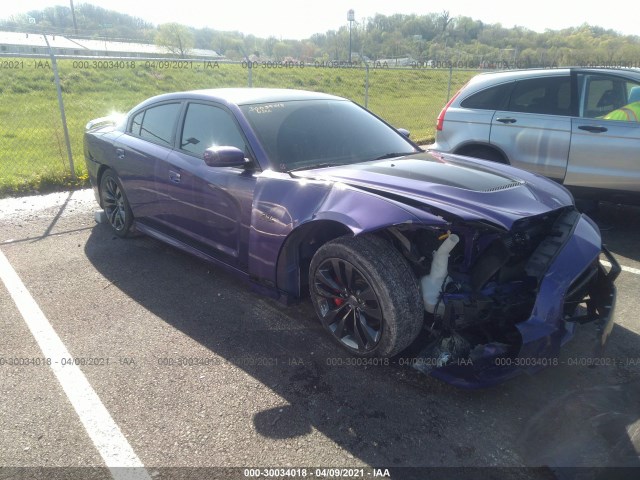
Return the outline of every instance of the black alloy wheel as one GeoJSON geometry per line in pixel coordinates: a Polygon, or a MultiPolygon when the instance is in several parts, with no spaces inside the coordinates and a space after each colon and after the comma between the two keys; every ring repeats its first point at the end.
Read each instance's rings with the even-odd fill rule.
{"type": "Polygon", "coordinates": [[[422,327],[424,315],[422,301],[416,277],[402,255],[387,240],[371,235],[353,237],[341,237],[327,243],[318,249],[311,262],[309,273],[310,295],[320,321],[333,338],[352,354],[365,357],[390,357],[405,349],[418,335],[422,327]]]}
{"type": "Polygon", "coordinates": [[[126,195],[118,178],[112,170],[108,170],[103,173],[100,184],[100,195],[104,211],[110,227],[115,234],[121,237],[125,237],[130,231],[133,220],[133,216],[126,195]]]}
{"type": "Polygon", "coordinates": [[[315,290],[319,297],[320,318],[326,328],[346,347],[365,354],[373,350],[380,340],[382,332],[383,316],[378,299],[372,287],[368,282],[361,271],[349,262],[338,258],[331,258],[322,262],[316,270],[314,276],[314,284],[315,290]]]}

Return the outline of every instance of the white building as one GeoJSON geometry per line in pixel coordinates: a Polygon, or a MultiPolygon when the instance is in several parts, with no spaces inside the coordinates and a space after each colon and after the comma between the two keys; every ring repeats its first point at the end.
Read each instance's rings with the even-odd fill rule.
{"type": "MultiPolygon", "coordinates": [[[[175,57],[166,48],[151,44],[91,39],[71,38],[59,35],[53,35],[47,34],[47,39],[51,48],[56,56],[93,56],[151,58],[160,57],[175,57]]],[[[8,32],[0,31],[0,56],[8,54],[15,55],[50,55],[47,43],[43,34],[8,32]]],[[[219,59],[223,57],[213,50],[201,49],[191,49],[188,56],[194,58],[219,59]]]]}

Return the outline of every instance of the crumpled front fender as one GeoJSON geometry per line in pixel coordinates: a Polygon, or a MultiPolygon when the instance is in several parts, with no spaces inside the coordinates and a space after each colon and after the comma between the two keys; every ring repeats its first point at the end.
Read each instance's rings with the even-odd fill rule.
{"type": "Polygon", "coordinates": [[[275,286],[277,273],[277,263],[287,239],[299,228],[312,222],[330,221],[339,223],[355,235],[377,230],[393,225],[409,223],[416,223],[434,225],[446,225],[447,221],[440,217],[354,187],[336,182],[316,180],[296,179],[283,174],[271,173],[259,178],[256,187],[252,209],[249,245],[249,272],[252,276],[263,279],[275,286]]]}

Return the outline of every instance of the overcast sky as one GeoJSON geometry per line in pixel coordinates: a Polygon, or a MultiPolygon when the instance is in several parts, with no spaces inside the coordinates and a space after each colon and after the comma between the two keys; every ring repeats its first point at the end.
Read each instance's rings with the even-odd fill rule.
{"type": "MultiPolygon", "coordinates": [[[[488,23],[501,23],[504,27],[521,26],[540,32],[549,29],[555,30],[585,23],[612,29],[624,34],[640,35],[637,5],[632,8],[633,3],[628,1],[610,0],[604,4],[600,2],[565,2],[557,0],[540,0],[528,2],[515,2],[511,0],[448,0],[444,2],[431,2],[423,0],[404,0],[400,1],[382,0],[321,0],[317,1],[291,0],[252,1],[238,0],[215,2],[203,0],[179,0],[164,4],[157,0],[128,0],[88,1],[75,0],[73,4],[89,3],[138,17],[157,25],[169,22],[176,22],[200,28],[205,27],[226,31],[238,31],[260,37],[274,36],[285,39],[303,39],[347,24],[347,11],[354,8],[356,20],[361,21],[378,13],[389,15],[396,13],[409,14],[439,13],[446,9],[452,17],[463,15],[488,23]]],[[[69,0],[22,0],[10,3],[5,0],[0,11],[0,18],[7,18],[13,14],[42,9],[48,6],[61,5],[69,6],[69,0]]]]}

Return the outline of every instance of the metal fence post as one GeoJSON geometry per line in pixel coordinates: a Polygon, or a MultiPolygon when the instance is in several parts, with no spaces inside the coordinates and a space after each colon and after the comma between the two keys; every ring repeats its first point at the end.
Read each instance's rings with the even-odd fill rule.
{"type": "Polygon", "coordinates": [[[51,59],[54,76],[54,80],[56,85],[58,101],[60,110],[64,135],[67,151],[70,169],[71,177],[74,181],[76,178],[75,170],[71,147],[65,112],[60,81],[57,65],[56,58],[47,38],[46,34],[42,34],[47,45],[51,59]]]}
{"type": "Polygon", "coordinates": [[[368,63],[365,63],[365,98],[364,100],[365,108],[368,108],[369,86],[369,67],[368,63]]]}
{"type": "Polygon", "coordinates": [[[447,96],[445,102],[446,103],[449,101],[451,93],[452,77],[453,68],[450,64],[448,81],[447,92],[447,96]]]}
{"type": "Polygon", "coordinates": [[[240,47],[242,53],[245,59],[247,65],[248,71],[248,77],[247,79],[249,88],[252,88],[252,62],[248,56],[244,48],[240,47]]]}

